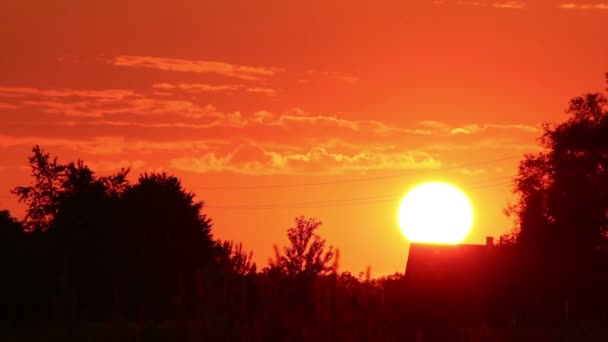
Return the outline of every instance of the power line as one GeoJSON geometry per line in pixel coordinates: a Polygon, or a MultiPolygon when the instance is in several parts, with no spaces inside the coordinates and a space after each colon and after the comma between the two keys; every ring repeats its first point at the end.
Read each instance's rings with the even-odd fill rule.
{"type": "MultiPolygon", "coordinates": [[[[402,173],[397,175],[388,175],[372,177],[348,179],[349,180],[340,180],[305,183],[283,184],[258,185],[260,184],[253,185],[231,186],[217,186],[197,187],[189,188],[192,190],[231,190],[254,189],[290,188],[327,185],[344,184],[351,183],[375,181],[375,180],[390,179],[403,177],[402,173]]],[[[511,156],[461,165],[443,169],[436,171],[448,171],[495,162],[508,160],[517,158],[521,158],[520,154],[511,156]]]]}
{"type": "MultiPolygon", "coordinates": [[[[396,175],[388,175],[372,177],[309,183],[259,185],[227,186],[193,187],[191,190],[214,190],[259,189],[282,188],[290,188],[327,185],[342,184],[361,182],[365,182],[403,177],[403,173],[396,175]]],[[[226,209],[234,209],[255,207],[256,208],[269,208],[297,206],[326,206],[356,204],[360,204],[378,200],[382,201],[393,200],[395,196],[401,197],[402,193],[398,195],[392,195],[388,198],[385,196],[378,196],[361,198],[325,201],[273,204],[248,204],[226,205],[211,206],[211,208],[226,209]]],[[[440,171],[447,171],[491,163],[501,161],[509,160],[522,157],[518,155],[512,155],[504,157],[482,161],[461,165],[443,169],[440,171]]],[[[469,189],[475,189],[474,185],[483,185],[483,183],[506,179],[512,177],[509,176],[505,177],[500,177],[463,186],[469,189]]],[[[13,197],[15,195],[0,195],[3,198],[13,197]]],[[[500,183],[495,186],[509,184],[507,183],[500,183]]]]}
{"type": "MultiPolygon", "coordinates": [[[[403,193],[399,193],[397,194],[393,194],[358,198],[330,200],[324,201],[298,202],[262,204],[245,204],[206,206],[209,209],[261,210],[266,209],[287,209],[312,208],[358,205],[365,204],[371,204],[387,202],[398,200],[403,197],[403,193]]],[[[504,180],[511,177],[500,177],[470,184],[467,186],[462,187],[469,190],[475,190],[506,185],[510,184],[510,182],[504,180]]]]}

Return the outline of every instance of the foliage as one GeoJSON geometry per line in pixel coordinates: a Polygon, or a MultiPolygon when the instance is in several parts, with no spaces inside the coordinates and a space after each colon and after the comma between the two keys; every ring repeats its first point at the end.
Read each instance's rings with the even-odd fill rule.
{"type": "Polygon", "coordinates": [[[28,206],[27,212],[24,223],[28,230],[33,231],[42,230],[46,230],[55,216],[58,205],[58,201],[61,185],[62,174],[66,166],[57,163],[57,157],[51,160],[49,154],[44,153],[38,145],[33,148],[33,156],[29,158],[29,162],[31,169],[31,174],[35,181],[33,186],[18,186],[12,192],[19,196],[19,200],[28,206]]]}
{"type": "Polygon", "coordinates": [[[233,241],[218,241],[217,244],[222,251],[222,255],[231,269],[236,275],[244,276],[256,273],[257,268],[256,263],[252,261],[253,255],[253,250],[247,253],[243,250],[242,243],[235,244],[233,241]]]}
{"type": "Polygon", "coordinates": [[[314,232],[323,224],[314,218],[306,219],[303,215],[295,218],[296,225],[288,229],[287,233],[290,245],[283,248],[284,254],[280,259],[280,265],[285,272],[290,276],[294,277],[299,276],[312,277],[326,273],[332,270],[330,262],[334,255],[333,246],[329,246],[327,250],[325,250],[326,241],[314,232]]]}
{"type": "Polygon", "coordinates": [[[104,192],[117,195],[125,189],[127,185],[126,177],[129,171],[128,169],[123,169],[114,176],[96,178],[93,173],[81,160],[76,163],[59,164],[56,157],[51,159],[50,154],[44,152],[42,148],[37,145],[32,149],[33,155],[29,159],[31,174],[34,179],[34,184],[29,186],[18,186],[11,191],[17,195],[20,201],[28,205],[24,225],[28,231],[45,231],[50,228],[51,224],[57,215],[64,197],[87,187],[94,185],[101,186],[104,192]]]}
{"type": "Polygon", "coordinates": [[[514,191],[518,198],[518,202],[506,210],[516,221],[516,235],[518,244],[563,254],[582,256],[607,247],[608,219],[608,97],[596,92],[572,99],[567,111],[570,116],[568,120],[559,124],[545,124],[541,142],[544,150],[536,154],[528,154],[520,164],[514,183],[514,191]]]}

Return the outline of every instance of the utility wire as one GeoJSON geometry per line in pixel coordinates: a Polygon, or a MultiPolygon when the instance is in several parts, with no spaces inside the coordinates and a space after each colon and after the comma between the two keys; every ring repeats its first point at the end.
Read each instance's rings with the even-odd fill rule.
{"type": "MultiPolygon", "coordinates": [[[[396,194],[393,194],[367,197],[346,199],[329,200],[325,201],[299,202],[264,204],[246,204],[207,206],[206,207],[210,209],[246,209],[250,210],[271,209],[286,209],[311,208],[357,205],[364,204],[371,204],[387,202],[398,200],[403,197],[403,193],[396,194]]],[[[511,177],[500,177],[497,178],[470,184],[467,186],[463,186],[464,189],[473,190],[501,186],[509,184],[510,182],[504,180],[511,177]]]]}
{"type": "MultiPolygon", "coordinates": [[[[372,203],[380,201],[391,201],[395,199],[401,198],[402,194],[397,195],[379,196],[360,198],[338,200],[292,203],[260,204],[246,204],[226,205],[208,206],[208,208],[223,209],[241,209],[256,208],[260,209],[269,208],[287,208],[294,207],[346,205],[372,203]]],[[[404,176],[402,173],[397,175],[388,175],[372,177],[309,183],[281,184],[261,185],[225,186],[194,187],[190,190],[225,190],[250,189],[292,188],[314,186],[341,184],[364,182],[387,179],[399,178],[404,176]]],[[[439,171],[447,171],[501,161],[509,160],[522,157],[519,155],[512,155],[504,157],[482,161],[442,169],[439,171]]],[[[476,189],[475,185],[482,185],[489,182],[511,178],[507,176],[482,181],[462,186],[467,189],[476,189]]],[[[508,183],[490,184],[486,185],[497,186],[508,184],[508,183]]],[[[5,198],[13,197],[15,195],[0,195],[0,197],[5,198]]]]}

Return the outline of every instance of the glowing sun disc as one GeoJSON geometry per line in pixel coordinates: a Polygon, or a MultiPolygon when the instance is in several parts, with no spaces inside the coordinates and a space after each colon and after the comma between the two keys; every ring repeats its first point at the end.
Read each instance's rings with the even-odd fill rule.
{"type": "Polygon", "coordinates": [[[466,195],[456,187],[445,183],[437,182],[431,182],[417,186],[408,192],[400,204],[398,212],[398,221],[402,232],[410,242],[449,244],[458,244],[466,237],[470,230],[473,222],[473,209],[466,195]]]}

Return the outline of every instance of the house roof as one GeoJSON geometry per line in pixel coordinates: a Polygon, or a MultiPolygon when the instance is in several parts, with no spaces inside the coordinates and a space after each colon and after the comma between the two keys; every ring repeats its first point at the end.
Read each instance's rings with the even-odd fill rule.
{"type": "Polygon", "coordinates": [[[473,285],[472,283],[480,281],[483,276],[491,265],[489,263],[490,254],[495,247],[483,245],[466,244],[452,245],[438,245],[430,244],[412,243],[410,247],[409,256],[406,268],[405,275],[409,283],[422,285],[427,287],[444,286],[446,282],[450,283],[452,287],[457,282],[460,286],[469,285],[473,285]]]}

